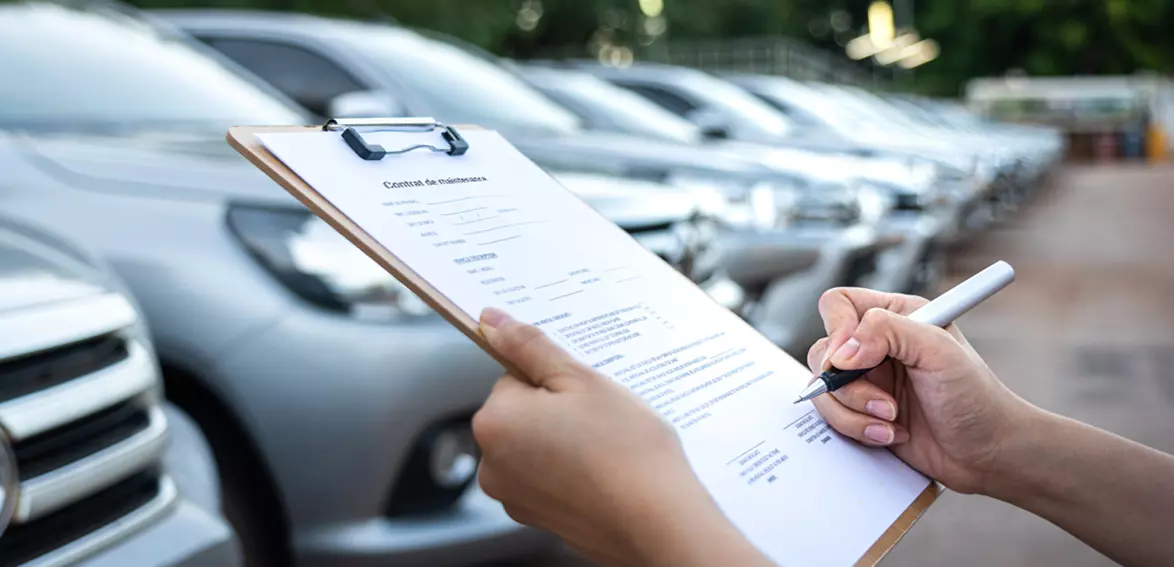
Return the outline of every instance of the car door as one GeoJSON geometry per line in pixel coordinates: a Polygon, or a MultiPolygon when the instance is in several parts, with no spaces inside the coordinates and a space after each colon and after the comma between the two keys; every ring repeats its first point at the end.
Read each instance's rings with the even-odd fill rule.
{"type": "Polygon", "coordinates": [[[331,100],[341,95],[368,89],[364,84],[345,69],[326,57],[307,48],[275,40],[223,37],[201,38],[206,43],[258,76],[318,116],[325,117],[331,100]]]}

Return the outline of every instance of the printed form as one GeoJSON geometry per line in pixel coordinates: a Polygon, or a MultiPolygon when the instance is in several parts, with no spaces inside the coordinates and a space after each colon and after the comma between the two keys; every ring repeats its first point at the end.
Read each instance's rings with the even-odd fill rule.
{"type": "MultiPolygon", "coordinates": [[[[258,134],[266,148],[348,217],[475,320],[486,306],[501,307],[517,319],[534,323],[583,362],[630,388],[677,428],[692,467],[730,519],[756,545],[779,565],[854,565],[928,485],[929,481],[884,450],[865,448],[834,433],[809,403],[791,404],[812,376],[808,369],[777,348],[738,317],[710,300],[705,293],[553,180],[495,132],[469,129],[462,131],[471,148],[460,157],[420,150],[371,162],[358,159],[336,132],[258,134]]],[[[446,147],[435,133],[364,133],[369,142],[396,149],[423,142],[446,147]]]]}

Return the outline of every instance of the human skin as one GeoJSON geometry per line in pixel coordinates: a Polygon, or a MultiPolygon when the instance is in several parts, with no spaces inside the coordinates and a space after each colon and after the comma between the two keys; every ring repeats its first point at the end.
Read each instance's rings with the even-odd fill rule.
{"type": "MultiPolygon", "coordinates": [[[[942,329],[911,321],[904,316],[926,302],[923,298],[838,288],[825,294],[819,306],[829,334],[808,353],[812,370],[880,367],[851,385],[813,400],[818,410],[835,430],[864,444],[886,447],[909,465],[956,491],[993,496],[1046,518],[1119,563],[1130,565],[1174,565],[1174,539],[1167,535],[1174,523],[1174,457],[1035,407],[1015,395],[1002,384],[956,328],[942,329]]],[[[480,475],[481,486],[519,522],[555,533],[590,558],[605,565],[694,566],[726,564],[753,567],[770,564],[723,515],[689,467],[675,430],[631,392],[571,357],[536,328],[517,322],[501,311],[486,310],[480,328],[494,350],[517,371],[503,376],[474,420],[474,433],[484,454],[480,475]]]]}

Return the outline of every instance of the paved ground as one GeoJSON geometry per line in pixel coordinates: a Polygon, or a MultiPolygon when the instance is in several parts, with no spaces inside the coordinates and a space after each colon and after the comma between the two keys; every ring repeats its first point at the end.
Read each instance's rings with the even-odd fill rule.
{"type": "MultiPolygon", "coordinates": [[[[1057,176],[1051,187],[1009,225],[994,231],[955,256],[951,272],[958,280],[1000,258],[1011,262],[1019,274],[1016,284],[960,321],[963,331],[996,372],[1014,390],[1037,405],[1074,417],[1162,450],[1174,452],[1174,212],[1174,168],[1074,168],[1057,176]]],[[[946,493],[881,564],[887,566],[1039,566],[1093,567],[1113,564],[1052,525],[992,499],[946,493]]],[[[588,563],[563,555],[528,563],[524,567],[581,567],[588,563]]]]}

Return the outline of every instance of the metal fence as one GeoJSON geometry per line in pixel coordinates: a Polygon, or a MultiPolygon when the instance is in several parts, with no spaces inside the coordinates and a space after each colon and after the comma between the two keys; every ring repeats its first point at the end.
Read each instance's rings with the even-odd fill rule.
{"type": "MultiPolygon", "coordinates": [[[[798,80],[859,85],[869,87],[878,86],[879,78],[841,55],[821,50],[791,39],[779,37],[762,37],[712,40],[683,40],[659,41],[647,46],[629,46],[634,60],[655,62],[690,67],[713,72],[738,72],[787,76],[798,80]]],[[[565,48],[545,52],[544,57],[554,59],[590,57],[598,57],[598,53],[590,53],[587,48],[565,48]]]]}

